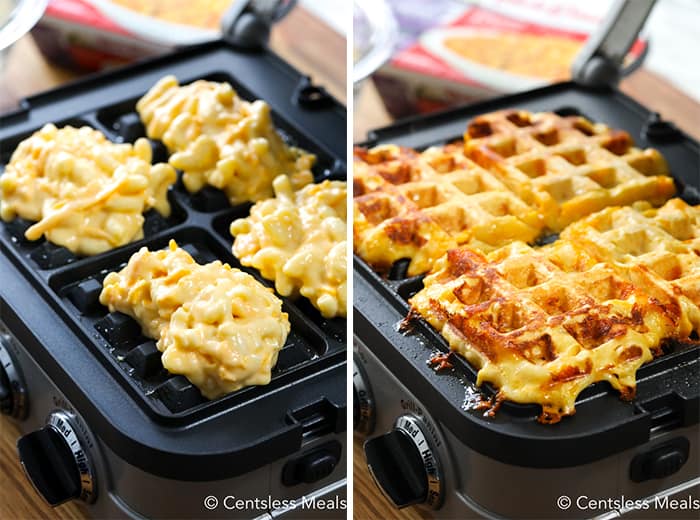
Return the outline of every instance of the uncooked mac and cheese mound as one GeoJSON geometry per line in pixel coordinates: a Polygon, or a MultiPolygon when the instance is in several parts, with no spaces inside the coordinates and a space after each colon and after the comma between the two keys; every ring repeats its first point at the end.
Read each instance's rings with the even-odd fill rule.
{"type": "Polygon", "coordinates": [[[270,382],[272,369],[290,330],[288,315],[281,310],[282,301],[251,276],[217,260],[205,265],[197,264],[188,253],[171,240],[168,249],[151,252],[145,246],[133,255],[122,271],[109,273],[103,283],[100,302],[112,312],[117,311],[130,315],[139,322],[145,335],[157,340],[156,346],[162,353],[162,364],[170,373],[183,375],[197,387],[206,398],[213,399],[250,385],[265,385],[270,382]]]}
{"type": "Polygon", "coordinates": [[[148,139],[139,139],[133,144],[113,144],[100,132],[89,127],[75,128],[69,126],[59,129],[52,124],[48,124],[18,145],[0,179],[0,217],[7,222],[18,216],[36,223],[27,229],[25,235],[28,240],[37,240],[43,235],[52,243],[65,247],[78,255],[94,255],[139,239],[143,237],[143,211],[154,208],[163,216],[171,214],[167,195],[168,187],[177,180],[175,170],[167,164],[151,165],[152,153],[148,139]]]}
{"type": "Polygon", "coordinates": [[[277,292],[284,296],[304,295],[327,318],[339,316],[345,317],[347,312],[346,231],[347,209],[346,196],[348,183],[340,181],[327,181],[317,184],[311,184],[295,192],[287,177],[279,176],[273,182],[275,197],[258,202],[250,209],[250,217],[234,220],[229,229],[234,238],[233,252],[243,265],[255,267],[267,279],[274,280],[277,292]]]}
{"type": "Polygon", "coordinates": [[[188,191],[197,192],[207,184],[224,191],[232,205],[272,197],[272,180],[281,173],[288,176],[295,190],[313,181],[311,170],[316,157],[302,150],[286,145],[272,123],[269,105],[260,99],[250,103],[240,98],[230,84],[199,80],[181,87],[174,76],[165,76],[137,103],[136,107],[150,138],[162,140],[172,154],[169,161],[172,166],[183,171],[183,182],[188,191]]]}

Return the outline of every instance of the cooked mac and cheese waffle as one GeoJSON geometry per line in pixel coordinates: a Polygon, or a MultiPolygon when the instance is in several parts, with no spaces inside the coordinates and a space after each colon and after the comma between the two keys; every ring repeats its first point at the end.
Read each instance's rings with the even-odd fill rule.
{"type": "Polygon", "coordinates": [[[556,114],[508,110],[479,116],[470,122],[464,135],[465,154],[491,172],[527,202],[548,208],[544,215],[551,230],[558,231],[580,218],[609,206],[628,205],[638,201],[647,201],[654,205],[661,205],[676,192],[665,160],[657,150],[636,148],[628,132],[611,129],[603,124],[595,124],[580,116],[561,117],[556,114]]]}
{"type": "Polygon", "coordinates": [[[188,253],[171,240],[168,249],[151,252],[145,247],[133,255],[124,269],[108,274],[104,281],[99,301],[112,312],[117,311],[130,315],[139,322],[145,335],[157,340],[156,346],[162,353],[162,364],[170,373],[183,375],[199,388],[204,397],[212,399],[250,385],[264,385],[270,382],[272,369],[291,329],[287,314],[281,311],[282,302],[272,292],[249,275],[218,260],[204,265],[197,264],[188,253]]]}
{"type": "Polygon", "coordinates": [[[250,216],[232,221],[230,231],[234,236],[233,253],[243,264],[258,269],[264,278],[274,280],[277,292],[284,296],[305,296],[327,318],[347,315],[347,276],[346,255],[347,183],[340,181],[325,181],[319,184],[310,184],[295,193],[287,176],[278,176],[273,183],[275,197],[256,203],[251,209],[250,216]]]}
{"type": "Polygon", "coordinates": [[[497,400],[542,404],[541,422],[558,422],[562,416],[573,414],[577,395],[595,381],[607,381],[627,399],[634,398],[637,368],[661,354],[664,340],[688,341],[691,334],[700,330],[700,207],[690,207],[676,198],[659,209],[609,208],[569,227],[554,244],[535,249],[519,241],[486,255],[467,248],[452,249],[436,263],[434,271],[424,279],[424,288],[410,300],[413,312],[421,315],[444,336],[450,346],[479,370],[477,383],[490,382],[498,388],[497,400]]]}
{"type": "Polygon", "coordinates": [[[571,225],[560,234],[563,240],[580,244],[598,262],[613,262],[617,265],[640,266],[651,271],[654,276],[654,283],[660,286],[667,293],[676,295],[692,328],[700,330],[700,231],[700,206],[691,206],[680,199],[672,199],[660,208],[609,208],[571,225]]]}
{"type": "Polygon", "coordinates": [[[298,189],[314,180],[310,169],[316,159],[313,155],[285,143],[272,122],[269,104],[261,100],[250,102],[241,99],[229,84],[199,80],[181,87],[174,76],[165,76],[138,101],[136,108],[145,125],[148,137],[161,140],[172,154],[169,161],[172,166],[183,171],[183,182],[188,191],[197,192],[208,184],[224,191],[232,205],[273,197],[272,180],[279,175],[288,176],[294,188],[298,189]]]}
{"type": "Polygon", "coordinates": [[[356,149],[354,168],[354,245],[356,253],[378,270],[385,271],[396,261],[403,258],[411,258],[408,275],[419,274],[429,270],[433,262],[451,248],[464,245],[483,251],[490,251],[517,239],[532,241],[541,233],[544,222],[537,210],[526,204],[491,174],[464,156],[460,147],[452,145],[431,148],[421,153],[387,144],[370,150],[356,149]]]}
{"type": "Polygon", "coordinates": [[[432,262],[450,248],[465,244],[485,253],[518,239],[529,242],[546,231],[558,232],[570,223],[606,207],[631,204],[643,200],[659,206],[674,194],[675,187],[664,159],[655,149],[636,149],[629,135],[578,116],[562,117],[552,113],[533,113],[509,110],[487,114],[474,119],[465,131],[463,149],[456,144],[430,148],[422,153],[390,145],[383,145],[370,150],[356,149],[354,167],[355,185],[354,232],[355,252],[380,271],[386,271],[397,259],[410,258],[408,274],[413,275],[429,270],[432,262]]]}
{"type": "Polygon", "coordinates": [[[143,212],[154,207],[163,217],[171,214],[167,195],[168,187],[177,180],[175,170],[167,164],[151,165],[152,153],[148,139],[140,138],[133,144],[113,144],[100,132],[89,127],[75,128],[68,126],[60,129],[48,124],[18,145],[0,179],[0,215],[5,222],[18,217],[37,222],[24,233],[28,240],[37,240],[44,235],[52,243],[63,246],[80,255],[94,255],[139,239],[143,237],[143,212]]]}

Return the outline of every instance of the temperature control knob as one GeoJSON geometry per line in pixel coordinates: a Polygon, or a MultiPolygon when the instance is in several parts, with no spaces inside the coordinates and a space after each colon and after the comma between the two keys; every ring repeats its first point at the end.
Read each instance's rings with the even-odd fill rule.
{"type": "Polygon", "coordinates": [[[80,499],[89,503],[94,502],[96,490],[94,470],[81,439],[74,425],[75,421],[68,412],[55,411],[50,416],[45,427],[21,437],[17,444],[20,461],[27,476],[37,491],[52,507],[72,499],[80,499]]]}
{"type": "Polygon", "coordinates": [[[0,413],[19,419],[24,419],[27,414],[27,396],[26,389],[18,368],[14,361],[10,351],[10,344],[11,340],[10,336],[4,334],[0,334],[0,413]]]}
{"type": "Polygon", "coordinates": [[[354,361],[353,364],[353,426],[354,430],[364,434],[368,434],[372,432],[374,428],[375,416],[375,410],[374,401],[368,381],[360,364],[354,361]]]}
{"type": "Polygon", "coordinates": [[[370,472],[378,486],[398,509],[415,504],[424,504],[436,510],[442,504],[444,483],[437,454],[419,418],[411,415],[404,415],[398,418],[393,429],[387,433],[366,441],[364,448],[366,458],[370,472]]]}

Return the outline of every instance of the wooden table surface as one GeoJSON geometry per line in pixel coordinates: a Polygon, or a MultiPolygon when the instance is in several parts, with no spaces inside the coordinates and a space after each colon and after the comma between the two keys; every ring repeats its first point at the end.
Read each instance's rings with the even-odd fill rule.
{"type": "MultiPolygon", "coordinates": [[[[620,86],[623,91],[651,109],[658,112],[695,138],[700,140],[700,104],[687,96],[655,74],[645,70],[640,70],[625,80],[620,86]]],[[[415,520],[425,518],[418,509],[411,507],[397,511],[378,490],[368,472],[362,449],[362,439],[355,439],[353,460],[354,504],[354,516],[355,520],[386,519],[415,520]]],[[[367,130],[391,123],[391,119],[384,109],[377,92],[371,82],[367,82],[355,103],[354,111],[353,130],[355,141],[365,140],[367,130]]]]}
{"type": "MultiPolygon", "coordinates": [[[[311,76],[313,81],[326,87],[333,95],[344,103],[347,97],[346,76],[346,39],[301,7],[297,7],[272,30],[270,47],[299,70],[311,76]]],[[[15,446],[19,433],[14,424],[4,417],[0,417],[0,520],[15,520],[55,518],[65,520],[87,518],[77,503],[71,502],[53,509],[44,504],[25,477],[18,462],[15,446]]],[[[12,50],[8,60],[4,89],[0,91],[0,111],[8,109],[18,99],[77,78],[77,74],[49,64],[38,51],[31,37],[25,36],[12,50]]]]}

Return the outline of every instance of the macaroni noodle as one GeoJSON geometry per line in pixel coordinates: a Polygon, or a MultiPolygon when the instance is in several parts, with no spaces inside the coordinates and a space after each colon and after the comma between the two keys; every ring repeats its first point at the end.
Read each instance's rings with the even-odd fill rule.
{"type": "Polygon", "coordinates": [[[300,294],[309,299],[324,317],[346,316],[347,309],[346,254],[346,183],[339,181],[325,181],[319,184],[311,184],[295,192],[288,178],[281,175],[274,180],[273,185],[276,197],[259,202],[252,207],[249,217],[235,220],[229,228],[234,237],[233,252],[243,265],[256,267],[266,279],[275,280],[276,291],[283,296],[294,296],[300,294]]]}
{"type": "Polygon", "coordinates": [[[44,234],[48,240],[81,255],[94,255],[125,244],[143,237],[143,212],[152,207],[165,217],[171,213],[166,190],[177,178],[173,168],[166,164],[151,165],[151,149],[147,139],[139,139],[133,144],[113,144],[100,132],[89,127],[75,128],[68,126],[60,129],[48,124],[18,145],[0,180],[0,217],[7,222],[17,216],[37,222],[24,233],[28,240],[37,240],[44,234]]]}
{"type": "Polygon", "coordinates": [[[205,265],[198,264],[171,239],[168,249],[152,252],[144,247],[132,256],[124,269],[109,274],[104,281],[100,300],[111,312],[118,311],[130,315],[140,323],[144,334],[157,340],[156,346],[162,353],[162,365],[171,373],[184,375],[210,400],[250,385],[264,385],[270,383],[272,367],[276,364],[279,351],[285,343],[290,327],[287,314],[281,311],[282,302],[272,292],[249,275],[217,260],[205,265]]]}
{"type": "Polygon", "coordinates": [[[174,76],[165,76],[137,103],[137,109],[145,125],[150,138],[161,139],[172,153],[169,161],[171,165],[183,171],[183,183],[190,192],[197,192],[208,184],[224,191],[233,205],[272,197],[272,181],[278,174],[288,175],[295,190],[313,181],[311,168],[315,160],[314,156],[300,149],[287,146],[273,125],[268,104],[258,99],[251,103],[241,99],[229,84],[199,80],[185,86],[179,86],[174,76]]]}

